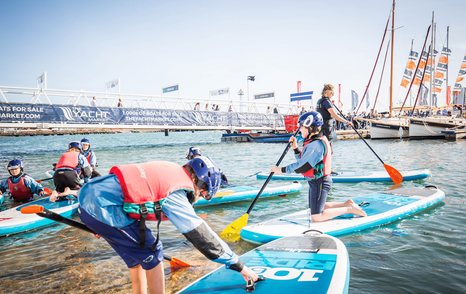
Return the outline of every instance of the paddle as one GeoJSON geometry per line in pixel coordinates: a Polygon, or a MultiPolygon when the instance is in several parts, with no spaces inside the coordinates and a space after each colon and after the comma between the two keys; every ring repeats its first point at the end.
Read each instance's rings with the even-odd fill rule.
{"type": "MultiPolygon", "coordinates": [[[[248,209],[246,213],[241,216],[228,225],[220,234],[223,239],[230,242],[235,242],[240,240],[240,233],[241,229],[247,225],[249,215],[258,199],[267,185],[270,181],[274,173],[275,172],[271,172],[261,188],[251,204],[248,209]]],[[[281,162],[290,148],[291,144],[289,141],[286,147],[278,161],[277,160],[276,166],[279,166],[281,162]]],[[[299,131],[299,127],[293,136],[297,135],[299,131]]]]}
{"type": "Polygon", "coordinates": [[[38,180],[35,181],[39,183],[40,183],[44,181],[48,181],[53,179],[53,177],[51,177],[47,178],[38,180]]]}
{"type": "MultiPolygon", "coordinates": [[[[403,177],[399,171],[393,167],[385,163],[373,149],[362,136],[356,129],[353,125],[351,125],[352,129],[356,132],[359,137],[369,148],[375,155],[383,165],[385,169],[389,175],[392,181],[397,185],[402,183],[403,179],[403,177]]],[[[346,119],[342,112],[332,103],[333,107],[335,107],[340,114],[340,115],[346,119]]]]}
{"type": "MultiPolygon", "coordinates": [[[[75,220],[64,217],[61,215],[47,209],[40,205],[32,205],[21,208],[21,213],[26,214],[36,214],[42,217],[46,218],[83,230],[94,234],[97,236],[99,236],[84,224],[75,220]]],[[[190,267],[190,265],[178,259],[164,254],[164,259],[170,262],[170,266],[172,270],[180,268],[190,267]]]]}

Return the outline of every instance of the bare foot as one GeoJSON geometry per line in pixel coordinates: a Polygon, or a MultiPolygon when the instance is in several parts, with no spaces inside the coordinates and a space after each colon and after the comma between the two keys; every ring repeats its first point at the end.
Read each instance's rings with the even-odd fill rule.
{"type": "Polygon", "coordinates": [[[367,216],[366,212],[357,205],[353,203],[351,209],[350,208],[351,213],[356,215],[364,217],[367,216]]]}
{"type": "Polygon", "coordinates": [[[345,206],[349,206],[347,207],[352,206],[354,206],[352,205],[356,203],[351,199],[349,199],[344,202],[345,206]]]}

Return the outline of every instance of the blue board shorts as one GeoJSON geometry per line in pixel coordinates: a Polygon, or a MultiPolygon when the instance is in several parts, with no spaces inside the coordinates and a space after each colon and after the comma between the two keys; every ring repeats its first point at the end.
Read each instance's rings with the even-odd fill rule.
{"type": "Polygon", "coordinates": [[[145,246],[141,247],[139,243],[139,220],[123,228],[116,228],[103,223],[95,219],[84,210],[85,209],[80,208],[79,213],[81,220],[91,229],[97,234],[104,238],[116,252],[124,261],[129,269],[140,264],[143,269],[148,270],[155,268],[159,263],[163,261],[162,242],[159,240],[155,250],[152,248],[156,241],[150,229],[146,227],[145,234],[145,246]]]}

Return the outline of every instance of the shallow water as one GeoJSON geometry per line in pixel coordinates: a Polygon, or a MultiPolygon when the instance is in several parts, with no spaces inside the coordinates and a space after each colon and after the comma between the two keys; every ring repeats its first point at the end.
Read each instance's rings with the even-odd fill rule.
{"type": "MultiPolygon", "coordinates": [[[[466,149],[466,141],[450,142],[439,140],[415,141],[368,141],[384,161],[399,170],[429,168],[434,176],[426,180],[402,183],[406,187],[434,184],[446,192],[444,204],[410,218],[399,221],[383,227],[340,238],[349,249],[351,267],[350,293],[454,293],[464,292],[466,285],[466,245],[464,212],[466,208],[462,186],[466,179],[464,154],[466,149]]],[[[0,238],[0,293],[127,293],[132,291],[126,267],[105,241],[100,240],[85,232],[61,225],[57,225],[40,230],[0,238]]],[[[286,144],[220,143],[221,132],[174,132],[165,137],[163,133],[134,133],[89,135],[98,157],[100,173],[106,173],[111,166],[116,164],[154,160],[167,160],[183,164],[187,148],[195,144],[226,173],[231,183],[261,186],[264,181],[258,181],[252,175],[259,171],[267,171],[277,161],[286,144]]],[[[0,165],[5,166],[8,161],[16,157],[24,160],[27,172],[37,179],[47,178],[45,173],[58,158],[70,140],[78,140],[82,138],[71,136],[0,137],[0,165]]],[[[167,267],[167,293],[174,292],[219,265],[207,260],[184,239],[170,223],[166,222],[161,225],[161,236],[167,253],[197,266],[172,272],[167,267]]],[[[337,141],[334,145],[334,166],[337,171],[348,171],[363,172],[383,170],[381,163],[360,140],[348,141],[337,141]]],[[[307,184],[303,183],[303,189],[300,195],[259,201],[250,215],[249,224],[305,208],[307,204],[307,184]]],[[[245,212],[250,202],[229,205],[200,209],[199,213],[208,214],[206,220],[217,233],[245,212]]],[[[334,183],[330,199],[340,199],[388,189],[391,185],[376,183],[342,184],[334,183]]],[[[231,245],[236,253],[243,253],[253,248],[251,244],[242,241],[231,245]]],[[[291,151],[284,160],[285,164],[293,161],[291,151]]],[[[8,175],[5,170],[0,170],[0,179],[8,175]]],[[[5,203],[0,209],[5,209],[10,203],[5,203]]]]}

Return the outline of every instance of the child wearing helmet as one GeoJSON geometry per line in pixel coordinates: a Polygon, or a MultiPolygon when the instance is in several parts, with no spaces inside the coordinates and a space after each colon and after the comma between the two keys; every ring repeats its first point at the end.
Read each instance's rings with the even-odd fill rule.
{"type": "Polygon", "coordinates": [[[96,177],[101,176],[99,172],[96,171],[97,163],[97,159],[95,153],[91,148],[90,140],[86,138],[82,138],[80,144],[81,142],[82,153],[87,160],[91,167],[92,175],[91,173],[91,178],[95,178],[96,177]]]}
{"type": "Polygon", "coordinates": [[[82,174],[86,183],[91,174],[91,168],[86,158],[81,153],[81,143],[74,141],[69,143],[67,151],[62,154],[56,165],[53,177],[55,188],[50,198],[51,201],[55,201],[61,192],[62,194],[67,187],[72,190],[79,190],[81,186],[80,181],[80,175],[82,174]]]}
{"type": "Polygon", "coordinates": [[[13,200],[19,202],[28,202],[33,200],[35,194],[41,196],[45,195],[43,186],[38,183],[31,177],[24,172],[24,166],[22,161],[18,159],[14,159],[9,162],[7,166],[7,169],[10,175],[10,177],[0,183],[0,196],[8,190],[13,200]]]}
{"type": "Polygon", "coordinates": [[[358,206],[351,199],[345,202],[326,202],[327,197],[332,185],[331,172],[331,162],[332,157],[330,144],[326,137],[321,134],[321,128],[323,124],[322,116],[318,112],[310,111],[300,116],[298,122],[301,134],[304,139],[302,152],[299,150],[296,139],[293,135],[290,140],[297,161],[284,167],[273,166],[271,170],[275,174],[288,173],[300,173],[304,175],[308,181],[309,185],[309,194],[308,198],[311,217],[309,218],[313,222],[319,222],[328,220],[347,213],[366,217],[366,213],[358,206]]]}
{"type": "Polygon", "coordinates": [[[163,215],[202,253],[211,260],[224,264],[230,269],[237,271],[247,280],[257,280],[258,276],[250,269],[242,264],[226,243],[195,213],[192,205],[200,196],[209,199],[214,196],[220,185],[220,172],[208,158],[200,156],[192,159],[183,166],[164,161],[157,161],[139,164],[126,164],[112,167],[109,174],[94,180],[84,185],[79,194],[80,207],[79,212],[81,220],[91,229],[106,240],[124,261],[129,269],[133,293],[146,293],[148,287],[151,293],[162,293],[165,289],[164,280],[162,244],[159,239],[159,225],[163,215]],[[154,236],[144,222],[157,220],[157,232],[154,236]]]}
{"type": "MultiPolygon", "coordinates": [[[[194,158],[202,156],[200,148],[192,146],[188,150],[186,158],[187,160],[191,160],[194,158]]],[[[223,188],[229,186],[228,180],[225,174],[220,170],[221,176],[221,188],[223,188]]]]}

